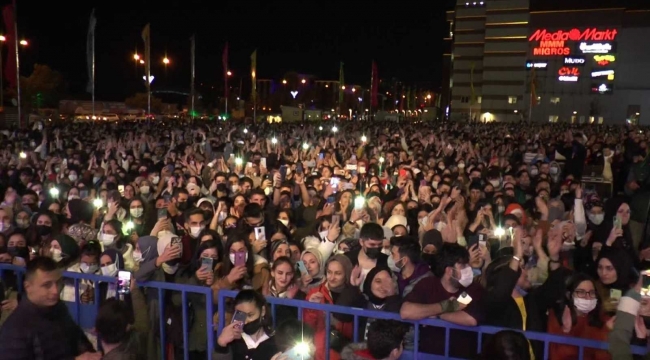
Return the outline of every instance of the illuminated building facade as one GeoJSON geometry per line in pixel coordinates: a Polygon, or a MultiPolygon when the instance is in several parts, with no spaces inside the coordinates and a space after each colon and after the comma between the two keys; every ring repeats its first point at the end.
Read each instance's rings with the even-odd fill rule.
{"type": "Polygon", "coordinates": [[[528,0],[488,0],[481,2],[458,0],[455,9],[447,13],[450,29],[451,52],[449,56],[451,78],[449,82],[450,116],[451,120],[506,121],[531,120],[536,122],[617,123],[629,122],[650,124],[650,116],[643,118],[643,114],[650,114],[650,90],[650,48],[640,45],[650,38],[650,10],[634,10],[622,8],[561,10],[557,11],[536,11],[530,8],[528,0]]]}

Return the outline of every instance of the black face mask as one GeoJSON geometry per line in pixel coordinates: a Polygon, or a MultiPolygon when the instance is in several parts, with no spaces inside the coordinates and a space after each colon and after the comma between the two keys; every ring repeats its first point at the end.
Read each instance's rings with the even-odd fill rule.
{"type": "Polygon", "coordinates": [[[188,207],[188,202],[177,202],[176,205],[177,209],[183,211],[185,211],[188,207]]]}
{"type": "Polygon", "coordinates": [[[373,260],[378,258],[381,253],[381,248],[368,248],[364,250],[368,258],[373,259],[373,260]]]}
{"type": "Polygon", "coordinates": [[[205,211],[204,212],[205,219],[208,219],[210,222],[214,216],[214,212],[213,212],[209,210],[205,211]]]}
{"type": "Polygon", "coordinates": [[[26,260],[29,256],[29,252],[27,247],[8,247],[7,249],[7,253],[13,257],[20,257],[26,260]]]}
{"type": "Polygon", "coordinates": [[[41,236],[45,236],[50,235],[52,231],[52,227],[51,226],[43,225],[37,225],[36,228],[36,230],[40,237],[41,236]]]}
{"type": "Polygon", "coordinates": [[[259,331],[259,330],[262,326],[262,318],[259,318],[259,319],[244,325],[242,329],[243,332],[249,335],[253,335],[259,331]]]}
{"type": "Polygon", "coordinates": [[[190,204],[196,204],[200,198],[198,197],[200,196],[192,196],[188,197],[187,203],[190,204]]]}
{"type": "Polygon", "coordinates": [[[422,260],[426,263],[430,265],[432,269],[434,266],[435,254],[422,253],[421,256],[422,260]]]}

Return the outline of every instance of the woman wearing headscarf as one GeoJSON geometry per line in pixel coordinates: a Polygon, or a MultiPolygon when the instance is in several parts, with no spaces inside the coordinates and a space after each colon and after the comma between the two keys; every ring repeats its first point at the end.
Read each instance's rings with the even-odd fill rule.
{"type": "Polygon", "coordinates": [[[300,274],[300,290],[305,293],[307,293],[311,290],[320,286],[324,280],[324,276],[325,268],[322,254],[320,252],[317,248],[309,248],[304,250],[300,259],[304,263],[307,273],[303,274],[300,274]]]}
{"type": "MultiPolygon", "coordinates": [[[[326,273],[326,281],[317,287],[311,289],[305,298],[310,302],[324,304],[331,304],[350,307],[363,307],[364,298],[353,289],[350,281],[352,274],[352,264],[347,256],[341,254],[337,254],[328,259],[325,265],[326,273]]],[[[325,312],[305,309],[303,321],[312,327],[316,333],[314,341],[316,348],[316,360],[325,359],[325,335],[330,337],[330,359],[338,359],[340,350],[353,338],[353,318],[340,314],[330,314],[330,329],[325,329],[325,312]]]]}
{"type": "Polygon", "coordinates": [[[157,243],[158,239],[153,236],[144,236],[140,237],[135,245],[135,249],[132,254],[132,257],[134,261],[134,272],[138,272],[136,271],[139,270],[141,263],[145,262],[148,257],[148,253],[154,251],[157,255],[157,243]]]}
{"type": "Polygon", "coordinates": [[[75,239],[67,235],[60,234],[51,241],[49,253],[51,258],[58,263],[60,269],[66,269],[78,261],[80,248],[75,239]]]}
{"type": "Polygon", "coordinates": [[[443,240],[440,231],[433,229],[424,233],[421,241],[422,251],[422,260],[429,265],[431,269],[435,269],[435,254],[442,248],[443,244],[443,240]]]}
{"type": "MultiPolygon", "coordinates": [[[[370,270],[366,276],[363,286],[363,295],[365,302],[364,308],[369,310],[390,312],[395,313],[399,313],[402,303],[402,299],[398,291],[397,283],[390,268],[383,266],[378,266],[370,270]]],[[[360,318],[359,323],[360,339],[366,339],[368,328],[374,319],[368,318],[360,318]]],[[[349,288],[358,291],[358,286],[349,288]]]]}
{"type": "MultiPolygon", "coordinates": [[[[119,271],[124,270],[124,257],[120,252],[114,249],[106,249],[100,257],[100,263],[101,275],[109,277],[117,277],[119,271]]],[[[100,294],[102,299],[106,299],[116,297],[117,293],[117,283],[100,283],[100,294]]]]}
{"type": "Polygon", "coordinates": [[[621,197],[615,197],[608,200],[605,205],[605,218],[603,224],[603,231],[597,234],[596,241],[601,242],[603,249],[607,247],[624,250],[629,256],[629,260],[635,264],[639,264],[638,250],[634,245],[631,232],[629,225],[630,217],[630,206],[626,199],[621,197]]]}
{"type": "Polygon", "coordinates": [[[94,211],[93,205],[85,201],[78,199],[71,199],[67,204],[67,218],[70,225],[67,231],[68,235],[75,239],[81,246],[91,240],[95,240],[97,235],[97,231],[91,227],[94,211]]]}
{"type": "Polygon", "coordinates": [[[633,281],[634,274],[633,265],[626,250],[621,249],[603,248],[600,253],[596,261],[597,271],[597,289],[600,293],[599,296],[602,301],[603,309],[608,315],[612,316],[615,314],[619,299],[628,291],[633,281]]]}

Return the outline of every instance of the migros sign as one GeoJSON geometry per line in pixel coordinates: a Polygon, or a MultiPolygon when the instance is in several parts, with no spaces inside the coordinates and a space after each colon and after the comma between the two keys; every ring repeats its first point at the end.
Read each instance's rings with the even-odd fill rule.
{"type": "Polygon", "coordinates": [[[529,37],[529,42],[538,41],[614,41],[619,31],[615,29],[610,29],[600,30],[596,28],[588,28],[582,31],[575,28],[569,31],[559,30],[554,32],[550,32],[546,29],[539,29],[529,37]]]}

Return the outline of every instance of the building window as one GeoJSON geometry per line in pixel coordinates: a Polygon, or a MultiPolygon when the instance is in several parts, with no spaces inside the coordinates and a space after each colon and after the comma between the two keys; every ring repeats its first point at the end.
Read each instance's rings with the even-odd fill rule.
{"type": "Polygon", "coordinates": [[[516,104],[517,102],[517,96],[509,96],[508,99],[508,104],[516,104]]]}
{"type": "Polygon", "coordinates": [[[590,116],[589,119],[589,124],[593,124],[595,120],[595,117],[594,116],[590,116]]]}
{"type": "Polygon", "coordinates": [[[550,99],[550,103],[556,105],[560,103],[560,97],[551,97],[550,99]]]}
{"type": "Polygon", "coordinates": [[[559,116],[557,115],[552,115],[550,116],[549,117],[549,122],[554,123],[558,122],[559,116]]]}
{"type": "Polygon", "coordinates": [[[477,96],[476,101],[477,104],[482,104],[482,96],[477,96]]]}
{"type": "Polygon", "coordinates": [[[579,124],[584,124],[585,120],[585,116],[580,116],[579,119],[579,124]]]}
{"type": "Polygon", "coordinates": [[[461,103],[469,103],[469,97],[465,96],[461,97],[461,103]]]}
{"type": "Polygon", "coordinates": [[[598,124],[603,124],[604,120],[604,117],[598,117],[598,124]]]}

